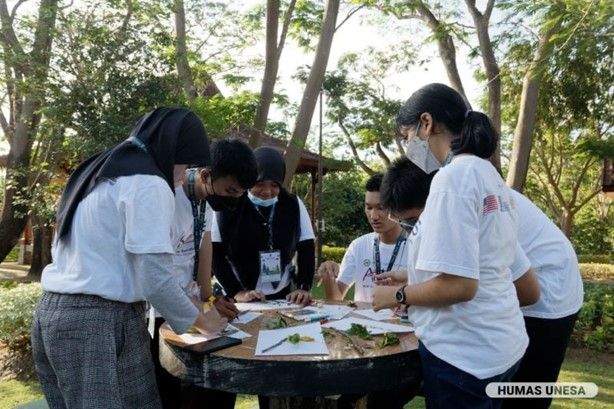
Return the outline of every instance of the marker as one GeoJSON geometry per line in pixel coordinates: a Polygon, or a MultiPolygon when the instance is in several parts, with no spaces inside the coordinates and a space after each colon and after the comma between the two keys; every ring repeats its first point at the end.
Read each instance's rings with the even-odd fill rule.
{"type": "Polygon", "coordinates": [[[319,314],[317,315],[311,316],[305,321],[307,322],[311,322],[323,320],[329,318],[329,315],[327,314],[319,314]]]}

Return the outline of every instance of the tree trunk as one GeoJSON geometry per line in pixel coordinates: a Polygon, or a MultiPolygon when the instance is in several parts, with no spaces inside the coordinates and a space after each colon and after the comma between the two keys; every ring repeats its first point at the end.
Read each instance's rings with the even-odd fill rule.
{"type": "Polygon", "coordinates": [[[51,262],[51,249],[53,230],[48,221],[42,219],[42,218],[35,216],[33,219],[33,230],[34,234],[33,241],[33,249],[31,266],[27,277],[31,280],[36,281],[40,281],[42,271],[46,265],[51,262]]]}
{"type": "Polygon", "coordinates": [[[267,0],[266,44],[265,67],[262,83],[259,104],[257,108],[254,123],[255,130],[261,132],[253,132],[250,138],[250,145],[254,148],[260,145],[261,139],[260,135],[265,129],[268,117],[269,108],[272,100],[278,69],[279,62],[277,58],[277,41],[280,3],[279,0],[267,0]]]}
{"type": "MultiPolygon", "coordinates": [[[[501,135],[501,84],[500,73],[491,40],[489,34],[489,21],[494,4],[494,0],[489,0],[485,11],[482,15],[475,6],[475,0],[466,0],[467,5],[472,16],[477,32],[479,43],[479,47],[487,77],[488,99],[488,114],[498,134],[501,135]]],[[[500,143],[490,160],[501,173],[500,143]]]]}
{"type": "Polygon", "coordinates": [[[184,0],[175,0],[174,8],[176,35],[176,53],[175,53],[178,76],[182,84],[186,96],[190,102],[193,102],[197,95],[196,89],[193,80],[187,56],[186,34],[185,25],[185,15],[184,0]]]}
{"type": "Polygon", "coordinates": [[[256,112],[254,123],[254,130],[250,136],[250,147],[255,148],[261,144],[262,135],[266,127],[270,106],[272,102],[279,67],[279,63],[293,12],[295,6],[296,0],[291,0],[284,16],[284,21],[281,35],[277,44],[278,25],[280,4],[279,0],[268,0],[267,5],[267,21],[265,69],[261,88],[260,99],[256,112]]]}
{"type": "Polygon", "coordinates": [[[353,155],[356,162],[367,174],[371,176],[377,173],[367,165],[360,157],[356,146],[349,132],[340,119],[338,119],[338,124],[343,133],[347,140],[353,155]]]}
{"type": "Polygon", "coordinates": [[[435,17],[429,8],[421,0],[416,4],[416,8],[422,20],[426,23],[433,33],[436,40],[439,54],[445,68],[451,86],[463,96],[468,106],[470,106],[469,100],[466,96],[458,68],[456,62],[456,55],[454,42],[452,37],[442,27],[439,20],[435,17]]]}
{"type": "Polygon", "coordinates": [[[551,37],[559,28],[559,23],[552,28],[544,33],[540,39],[537,51],[524,77],[518,119],[514,133],[513,144],[509,169],[507,177],[507,184],[512,188],[522,193],[528,170],[530,154],[532,147],[532,135],[536,120],[538,97],[539,89],[543,75],[542,67],[552,48],[551,37]]]}
{"type": "Polygon", "coordinates": [[[567,209],[563,209],[562,214],[561,212],[560,227],[561,231],[565,234],[565,236],[569,238],[572,230],[573,219],[574,217],[574,213],[567,209]]]}
{"type": "Polygon", "coordinates": [[[326,4],[326,8],[323,20],[320,36],[316,50],[315,56],[307,82],[297,117],[293,134],[285,150],[286,174],[284,185],[288,186],[293,177],[299,162],[301,151],[305,144],[319,92],[322,86],[332,43],[340,1],[338,0],[328,0],[326,4]]]}
{"type": "Polygon", "coordinates": [[[15,92],[10,93],[10,104],[15,110],[11,118],[11,129],[14,133],[6,135],[10,145],[7,161],[7,174],[4,201],[0,222],[0,261],[4,259],[17,242],[25,226],[29,207],[28,174],[31,150],[41,116],[40,109],[44,99],[49,66],[50,54],[59,0],[42,0],[40,4],[32,48],[30,54],[25,54],[12,26],[12,19],[8,18],[8,11],[6,1],[2,0],[0,4],[0,12],[2,23],[2,31],[0,41],[5,51],[10,50],[12,54],[4,55],[5,63],[8,72],[14,73],[15,78],[5,78],[6,82],[24,79],[25,83],[15,88],[15,92]]]}

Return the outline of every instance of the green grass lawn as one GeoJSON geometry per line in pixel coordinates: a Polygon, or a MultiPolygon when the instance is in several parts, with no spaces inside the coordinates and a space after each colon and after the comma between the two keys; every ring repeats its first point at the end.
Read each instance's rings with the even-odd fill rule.
{"type": "MultiPolygon", "coordinates": [[[[581,400],[561,399],[555,400],[551,408],[556,409],[579,408],[593,409],[614,407],[614,356],[610,354],[599,353],[583,349],[570,349],[568,353],[559,378],[560,382],[595,382],[599,389],[598,397],[591,399],[581,400]]],[[[40,386],[35,382],[22,382],[14,380],[0,381],[0,409],[12,409],[19,404],[43,398],[40,386]]],[[[257,399],[253,396],[239,396],[235,407],[239,409],[249,409],[257,407],[257,399]]],[[[425,407],[423,398],[416,398],[407,405],[405,409],[421,409],[425,407]]]]}

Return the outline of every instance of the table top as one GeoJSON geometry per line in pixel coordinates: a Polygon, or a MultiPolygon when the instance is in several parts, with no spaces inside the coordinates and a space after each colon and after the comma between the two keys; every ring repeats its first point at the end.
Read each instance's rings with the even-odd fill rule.
{"type": "MultiPolygon", "coordinates": [[[[264,329],[267,322],[277,316],[278,312],[268,311],[246,324],[232,324],[253,336],[244,339],[242,344],[207,354],[198,353],[181,347],[187,345],[165,324],[160,329],[160,362],[172,374],[189,382],[209,388],[239,393],[279,396],[319,396],[346,393],[363,393],[367,391],[391,389],[395,384],[412,383],[419,377],[418,341],[413,333],[398,334],[400,344],[378,348],[375,343],[384,336],[375,336],[369,341],[334,330],[330,331],[333,335],[324,337],[329,350],[329,355],[254,356],[259,330],[264,329]]],[[[284,317],[290,326],[301,325],[306,323],[284,317]]],[[[371,308],[366,304],[357,308],[371,308]]]]}

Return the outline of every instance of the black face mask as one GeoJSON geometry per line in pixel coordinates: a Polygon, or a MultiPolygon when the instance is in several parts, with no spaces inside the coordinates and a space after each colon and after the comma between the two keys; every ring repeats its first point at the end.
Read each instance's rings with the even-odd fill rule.
{"type": "Polygon", "coordinates": [[[238,202],[239,198],[230,196],[224,196],[216,194],[211,180],[210,186],[211,185],[212,194],[208,194],[205,200],[209,205],[213,211],[232,211],[236,209],[238,202]]]}
{"type": "Polygon", "coordinates": [[[208,204],[209,204],[213,211],[231,211],[235,210],[239,199],[231,196],[223,196],[215,194],[206,196],[206,200],[208,204]]]}

